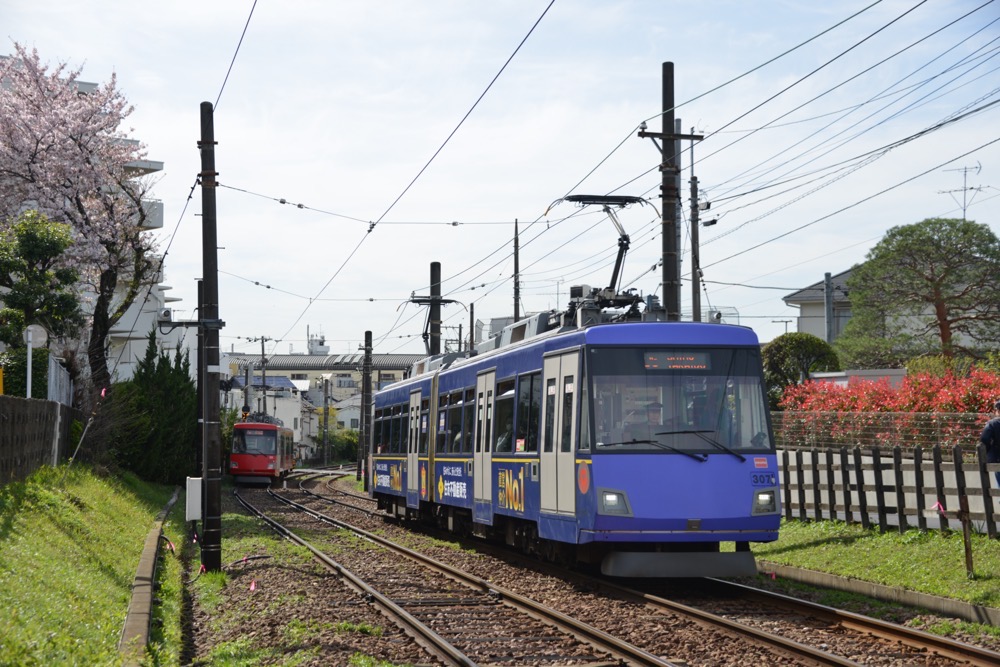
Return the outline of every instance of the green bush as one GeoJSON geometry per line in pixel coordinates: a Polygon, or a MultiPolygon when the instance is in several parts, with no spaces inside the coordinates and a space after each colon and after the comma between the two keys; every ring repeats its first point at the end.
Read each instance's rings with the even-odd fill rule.
{"type": "MultiPolygon", "coordinates": [[[[27,348],[16,348],[0,353],[0,365],[3,369],[3,395],[25,397],[27,392],[27,377],[26,368],[27,348]]],[[[45,348],[32,348],[32,398],[47,400],[48,394],[48,366],[49,350],[45,348]]]]}

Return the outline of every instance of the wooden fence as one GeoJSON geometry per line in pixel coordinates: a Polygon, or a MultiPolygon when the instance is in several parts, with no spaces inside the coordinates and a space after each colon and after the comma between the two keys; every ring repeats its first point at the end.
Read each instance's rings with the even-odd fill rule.
{"type": "Polygon", "coordinates": [[[997,538],[997,519],[1000,514],[1000,490],[993,487],[994,472],[1000,471],[1000,464],[987,464],[985,448],[979,444],[972,453],[958,444],[946,449],[938,445],[926,449],[920,446],[905,449],[897,445],[888,449],[877,447],[801,448],[780,450],[779,455],[783,508],[786,519],[814,520],[836,519],[869,527],[876,521],[880,531],[917,529],[963,530],[962,520],[968,521],[972,530],[997,538]]]}

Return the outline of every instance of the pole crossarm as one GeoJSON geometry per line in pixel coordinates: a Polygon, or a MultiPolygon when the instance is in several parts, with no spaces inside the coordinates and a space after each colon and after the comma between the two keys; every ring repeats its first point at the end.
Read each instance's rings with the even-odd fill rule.
{"type": "Polygon", "coordinates": [[[640,130],[637,135],[642,138],[649,138],[674,141],[675,140],[688,140],[699,141],[704,139],[704,135],[696,134],[670,133],[656,132],[652,132],[644,130],[640,130]]]}

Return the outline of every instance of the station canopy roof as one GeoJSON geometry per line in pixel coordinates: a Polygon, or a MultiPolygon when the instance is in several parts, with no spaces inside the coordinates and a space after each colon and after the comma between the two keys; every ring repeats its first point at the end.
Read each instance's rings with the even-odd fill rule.
{"type": "MultiPolygon", "coordinates": [[[[272,376],[267,374],[266,379],[266,389],[286,389],[298,391],[298,387],[291,382],[287,377],[278,375],[272,376]]],[[[244,388],[244,377],[235,375],[232,379],[232,390],[240,389],[244,388]]],[[[250,387],[261,388],[263,381],[262,375],[253,375],[250,380],[250,387]]]]}
{"type": "MultiPolygon", "coordinates": [[[[266,371],[361,371],[364,360],[364,354],[318,355],[289,354],[267,356],[266,371]]],[[[428,356],[424,354],[372,354],[372,371],[405,371],[410,369],[413,364],[428,356]]],[[[225,355],[229,364],[234,364],[241,370],[248,367],[259,371],[261,359],[260,355],[230,353],[225,355]]]]}

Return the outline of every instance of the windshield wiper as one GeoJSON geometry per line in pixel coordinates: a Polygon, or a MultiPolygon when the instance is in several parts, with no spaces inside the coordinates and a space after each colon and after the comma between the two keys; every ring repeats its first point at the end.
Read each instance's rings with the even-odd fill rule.
{"type": "Polygon", "coordinates": [[[659,432],[654,435],[675,434],[693,434],[712,445],[738,458],[745,463],[746,457],[705,434],[715,432],[711,430],[703,430],[689,429],[687,430],[679,430],[659,432]]]}
{"type": "Polygon", "coordinates": [[[649,439],[634,439],[628,441],[605,443],[601,445],[605,447],[621,445],[642,444],[650,444],[660,448],[669,450],[692,458],[700,462],[706,462],[707,456],[686,451],[661,442],[649,439]]]}

